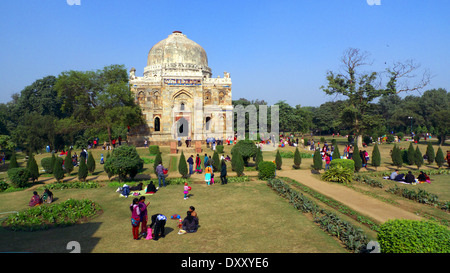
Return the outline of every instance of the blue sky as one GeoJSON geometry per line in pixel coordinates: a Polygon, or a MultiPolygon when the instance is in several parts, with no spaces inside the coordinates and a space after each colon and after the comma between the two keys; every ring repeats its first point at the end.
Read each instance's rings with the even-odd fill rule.
{"type": "Polygon", "coordinates": [[[129,69],[135,66],[138,77],[142,75],[150,48],[175,30],[181,31],[206,50],[213,76],[222,75],[224,71],[230,72],[233,83],[233,98],[262,99],[271,104],[283,99],[291,105],[316,106],[334,99],[319,89],[326,84],[326,71],[339,69],[339,60],[344,50],[351,47],[370,52],[374,63],[366,70],[381,71],[392,62],[413,59],[432,72],[433,78],[427,89],[443,87],[450,91],[450,0],[421,1],[417,0],[380,0],[381,5],[369,5],[366,0],[229,0],[225,1],[209,0],[107,0],[80,0],[81,5],[68,5],[67,0],[1,0],[0,5],[0,103],[11,101],[12,93],[18,93],[26,86],[47,75],[57,75],[66,70],[95,70],[111,64],[123,64],[129,69]]]}

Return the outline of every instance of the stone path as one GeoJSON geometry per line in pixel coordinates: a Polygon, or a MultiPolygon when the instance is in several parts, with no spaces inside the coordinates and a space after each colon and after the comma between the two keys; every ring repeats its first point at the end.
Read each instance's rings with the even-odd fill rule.
{"type": "Polygon", "coordinates": [[[279,171],[279,175],[293,179],[318,192],[344,204],[350,208],[362,214],[370,217],[382,223],[390,219],[404,219],[421,220],[423,219],[415,214],[390,204],[386,203],[374,198],[355,191],[340,184],[328,182],[317,179],[312,175],[310,170],[288,170],[284,171],[279,171]]]}

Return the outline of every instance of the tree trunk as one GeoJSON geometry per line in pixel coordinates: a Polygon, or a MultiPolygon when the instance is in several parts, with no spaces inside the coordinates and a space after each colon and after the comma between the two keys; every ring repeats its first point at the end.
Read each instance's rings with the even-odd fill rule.
{"type": "Polygon", "coordinates": [[[110,126],[107,126],[107,129],[109,141],[110,148],[112,146],[111,135],[111,130],[110,126]]]}

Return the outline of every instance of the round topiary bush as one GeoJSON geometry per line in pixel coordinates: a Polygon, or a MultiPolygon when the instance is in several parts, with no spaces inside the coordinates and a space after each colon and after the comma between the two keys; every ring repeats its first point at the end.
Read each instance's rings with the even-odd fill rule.
{"type": "Polygon", "coordinates": [[[450,253],[450,232],[446,227],[431,221],[399,220],[389,220],[380,226],[377,237],[382,253],[450,253]]]}
{"type": "Polygon", "coordinates": [[[150,145],[149,147],[149,151],[150,155],[156,155],[160,153],[159,146],[157,145],[150,145]]]}
{"type": "Polygon", "coordinates": [[[258,178],[262,180],[266,180],[271,179],[275,177],[276,166],[273,162],[269,161],[263,161],[258,164],[258,178]]]}
{"type": "Polygon", "coordinates": [[[349,169],[353,172],[355,169],[354,161],[350,159],[333,159],[330,163],[329,168],[330,166],[330,169],[337,166],[340,166],[346,169],[349,169]]]}

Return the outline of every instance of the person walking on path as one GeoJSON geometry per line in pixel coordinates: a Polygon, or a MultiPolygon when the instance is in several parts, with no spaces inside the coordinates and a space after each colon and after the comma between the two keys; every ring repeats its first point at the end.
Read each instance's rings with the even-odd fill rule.
{"type": "Polygon", "coordinates": [[[199,156],[199,154],[197,154],[195,161],[196,166],[195,169],[196,167],[196,172],[199,173],[201,173],[201,160],[199,156]]]}
{"type": "Polygon", "coordinates": [[[193,173],[193,166],[194,162],[193,155],[191,155],[188,159],[187,161],[189,165],[189,174],[192,175],[193,173]]]}

